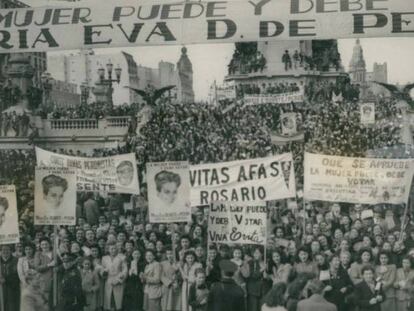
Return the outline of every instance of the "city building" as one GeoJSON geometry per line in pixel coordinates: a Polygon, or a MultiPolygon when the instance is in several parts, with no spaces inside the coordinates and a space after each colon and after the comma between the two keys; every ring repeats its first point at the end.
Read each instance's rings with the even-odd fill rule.
{"type": "Polygon", "coordinates": [[[178,101],[190,103],[194,102],[193,79],[193,73],[192,64],[187,54],[187,48],[184,46],[181,50],[182,54],[177,64],[178,78],[179,76],[177,90],[178,92],[177,97],[178,101]]]}
{"type": "Polygon", "coordinates": [[[256,89],[256,93],[262,94],[269,88],[276,88],[282,85],[289,85],[293,84],[302,89],[311,81],[320,80],[325,80],[329,82],[335,83],[338,77],[346,77],[341,61],[336,40],[289,40],[291,41],[263,42],[256,42],[236,43],[232,59],[228,65],[228,75],[225,77],[224,82],[234,82],[239,97],[241,89],[252,88],[256,89]]]}
{"type": "MultiPolygon", "coordinates": [[[[127,87],[139,88],[139,82],[138,67],[131,54],[123,52],[114,54],[95,54],[93,50],[82,50],[80,53],[67,55],[55,54],[48,56],[49,71],[54,79],[71,83],[78,85],[77,93],[81,93],[81,85],[86,82],[91,91],[99,80],[98,69],[105,68],[108,63],[113,64],[113,68],[120,67],[122,70],[119,84],[113,83],[113,101],[114,105],[130,104],[138,101],[138,96],[131,90],[127,87]]],[[[92,102],[95,100],[92,90],[89,94],[88,102],[92,102]]],[[[115,78],[115,73],[113,73],[111,78],[115,78]]]]}
{"type": "MultiPolygon", "coordinates": [[[[34,69],[33,82],[33,87],[41,87],[41,77],[44,72],[47,71],[47,54],[43,52],[37,52],[33,53],[23,53],[24,56],[28,57],[30,64],[34,69]]],[[[4,82],[7,78],[5,73],[7,69],[7,63],[10,57],[10,54],[0,54],[0,84],[4,82]]],[[[0,0],[0,8],[20,8],[29,7],[24,3],[17,0],[0,0]]]]}
{"type": "Polygon", "coordinates": [[[361,87],[363,97],[382,96],[386,96],[390,94],[386,89],[379,85],[374,82],[388,83],[388,70],[387,63],[374,63],[372,72],[367,72],[366,64],[365,60],[362,46],[358,38],[355,45],[353,49],[353,54],[349,66],[349,74],[351,79],[351,83],[355,84],[359,84],[361,87]]]}
{"type": "Polygon", "coordinates": [[[77,91],[77,85],[75,84],[57,80],[50,80],[51,87],[50,94],[50,99],[57,107],[62,108],[74,107],[81,104],[81,95],[77,91]]]}

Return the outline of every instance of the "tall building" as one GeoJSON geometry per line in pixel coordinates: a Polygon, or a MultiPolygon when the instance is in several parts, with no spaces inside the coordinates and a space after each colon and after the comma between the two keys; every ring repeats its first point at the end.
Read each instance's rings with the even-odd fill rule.
{"type": "Polygon", "coordinates": [[[182,54],[177,64],[178,76],[179,76],[177,89],[178,89],[177,99],[182,102],[190,102],[188,103],[194,102],[193,79],[193,73],[192,64],[187,54],[187,48],[183,47],[181,50],[182,54]]]}
{"type": "MultiPolygon", "coordinates": [[[[30,64],[34,69],[33,84],[36,87],[41,87],[41,77],[44,72],[47,71],[47,57],[46,53],[40,52],[36,52],[34,53],[23,53],[24,56],[28,57],[30,64]]],[[[6,66],[8,61],[10,57],[10,54],[0,54],[0,83],[3,83],[6,78],[6,66]]],[[[0,8],[20,8],[29,7],[24,3],[17,0],[0,0],[0,8]]]]}
{"type": "MultiPolygon", "coordinates": [[[[138,101],[138,96],[131,90],[126,87],[139,88],[138,67],[132,56],[124,52],[113,54],[107,54],[97,55],[91,50],[84,50],[79,53],[67,55],[51,55],[48,57],[49,71],[54,79],[55,79],[78,85],[78,93],[80,93],[80,84],[86,82],[90,88],[94,87],[96,82],[99,80],[98,73],[98,68],[106,68],[106,64],[112,63],[114,68],[119,66],[122,70],[119,86],[116,82],[113,85],[113,99],[114,105],[130,104],[138,101]]],[[[94,95],[90,92],[89,102],[95,101],[94,95]]],[[[112,78],[115,78],[115,74],[113,71],[112,78]]]]}
{"type": "Polygon", "coordinates": [[[353,49],[353,54],[350,62],[349,69],[349,73],[351,81],[352,82],[350,83],[363,85],[366,84],[366,65],[363,53],[363,49],[358,38],[355,45],[353,49]]]}
{"type": "Polygon", "coordinates": [[[367,72],[366,63],[364,58],[363,48],[358,38],[355,45],[353,49],[353,54],[350,62],[349,69],[349,73],[351,80],[352,84],[360,84],[363,96],[364,97],[381,96],[385,96],[389,94],[387,90],[374,82],[388,83],[388,74],[387,63],[374,63],[372,72],[367,72]]]}

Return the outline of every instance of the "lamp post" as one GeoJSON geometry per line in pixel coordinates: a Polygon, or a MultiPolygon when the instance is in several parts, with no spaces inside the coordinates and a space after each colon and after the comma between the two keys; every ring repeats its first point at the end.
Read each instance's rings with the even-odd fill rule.
{"type": "Polygon", "coordinates": [[[99,83],[100,84],[106,86],[107,86],[108,90],[108,99],[110,107],[114,106],[113,105],[113,100],[112,96],[113,90],[113,84],[115,81],[118,85],[120,82],[122,70],[118,65],[114,70],[113,65],[110,61],[106,64],[107,79],[106,77],[105,79],[105,69],[102,67],[98,69],[99,83]],[[113,70],[115,73],[116,78],[114,80],[112,76],[113,70]]]}
{"type": "Polygon", "coordinates": [[[85,81],[80,85],[81,95],[81,103],[82,105],[86,105],[88,101],[90,90],[90,88],[87,82],[85,81]]]}
{"type": "Polygon", "coordinates": [[[53,85],[52,83],[54,79],[53,78],[50,73],[46,72],[44,72],[41,77],[42,87],[43,92],[44,92],[42,100],[42,104],[44,108],[47,108],[48,106],[49,101],[50,97],[50,93],[52,89],[53,85]]]}

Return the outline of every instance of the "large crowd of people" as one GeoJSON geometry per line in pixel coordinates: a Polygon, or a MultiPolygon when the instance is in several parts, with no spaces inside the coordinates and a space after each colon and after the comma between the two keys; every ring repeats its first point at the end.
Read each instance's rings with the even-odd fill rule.
{"type": "MultiPolygon", "coordinates": [[[[186,104],[161,101],[152,109],[148,122],[137,132],[132,125],[123,146],[116,149],[96,149],[92,151],[58,149],[50,151],[75,156],[96,157],[135,152],[139,168],[140,195],[94,192],[78,192],[76,204],[76,226],[34,226],[35,150],[0,150],[0,185],[16,185],[21,243],[0,246],[0,296],[6,311],[68,311],[223,311],[287,310],[292,311],[324,310],[353,311],[414,311],[414,222],[411,211],[403,205],[380,204],[375,206],[315,201],[310,202],[303,199],[303,157],[305,151],[341,156],[414,158],[414,148],[400,144],[401,113],[392,99],[379,99],[376,105],[376,124],[370,127],[360,123],[358,89],[346,81],[335,84],[318,81],[303,87],[308,100],[299,104],[244,106],[242,101],[231,103],[230,108],[197,103],[186,104]],[[193,207],[191,222],[154,224],[149,222],[145,164],[149,162],[188,161],[192,164],[211,163],[265,157],[292,151],[298,192],[296,199],[267,202],[267,246],[215,244],[208,243],[207,228],[208,206],[193,207]],[[297,132],[304,132],[304,139],[276,145],[271,135],[281,132],[281,115],[287,112],[296,113],[297,132]]],[[[102,118],[106,116],[135,115],[137,107],[109,107],[93,104],[69,109],[56,109],[50,113],[38,112],[45,118],[53,119],[102,118]]],[[[295,84],[247,86],[243,94],[275,94],[301,89],[295,84]]],[[[8,115],[0,119],[0,130],[7,135],[10,127],[22,134],[27,130],[21,120],[18,127],[8,115]]],[[[250,70],[262,70],[262,56],[251,52],[250,70]]],[[[334,66],[337,56],[333,47],[321,66],[334,66]]],[[[298,54],[298,65],[306,61],[298,54]]]]}

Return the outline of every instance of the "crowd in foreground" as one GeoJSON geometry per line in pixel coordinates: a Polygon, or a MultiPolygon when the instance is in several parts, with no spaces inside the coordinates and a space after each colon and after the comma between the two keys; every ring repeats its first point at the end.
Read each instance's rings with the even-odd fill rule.
{"type": "MultiPolygon", "coordinates": [[[[148,222],[148,207],[144,174],[140,176],[141,196],[98,193],[78,193],[75,226],[62,226],[55,232],[52,226],[33,226],[34,206],[34,176],[35,156],[33,151],[0,151],[0,184],[15,184],[17,189],[21,243],[2,246],[0,258],[4,304],[7,311],[51,310],[57,296],[57,310],[68,311],[125,310],[145,311],[234,310],[274,310],[305,311],[316,305],[319,309],[347,311],[413,310],[414,274],[414,224],[411,220],[411,213],[404,214],[404,206],[381,205],[369,206],[304,201],[299,195],[296,201],[268,201],[268,240],[265,247],[257,245],[215,245],[207,243],[207,225],[208,209],[202,207],[194,208],[191,222],[175,224],[152,224],[148,222]],[[57,259],[53,258],[53,244],[58,234],[57,259]]],[[[298,190],[303,186],[303,152],[308,151],[347,156],[364,156],[370,151],[380,150],[383,157],[393,157],[399,149],[399,113],[393,102],[384,100],[376,105],[377,125],[369,128],[360,124],[356,102],[330,103],[315,108],[305,104],[297,105],[244,107],[238,104],[224,114],[221,106],[184,105],[163,102],[155,108],[149,122],[141,129],[140,136],[130,133],[126,147],[109,150],[96,150],[90,155],[81,150],[53,150],[60,153],[82,156],[112,155],[132,150],[136,152],[140,173],[145,172],[146,162],[187,160],[193,164],[228,161],[260,157],[293,151],[298,190]],[[272,144],[271,133],[280,131],[280,115],[284,112],[296,112],[301,129],[305,132],[305,140],[282,145],[272,144]]],[[[413,157],[413,149],[405,149],[397,157],[413,157]]]]}

